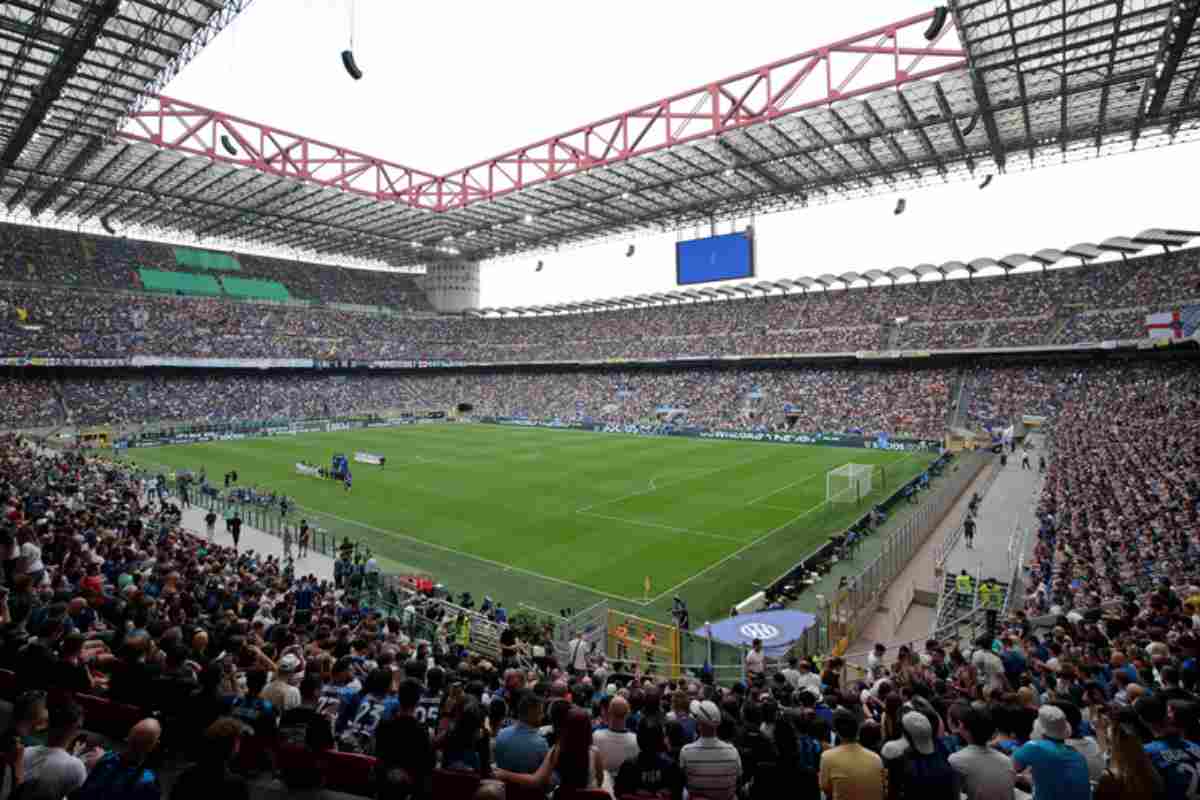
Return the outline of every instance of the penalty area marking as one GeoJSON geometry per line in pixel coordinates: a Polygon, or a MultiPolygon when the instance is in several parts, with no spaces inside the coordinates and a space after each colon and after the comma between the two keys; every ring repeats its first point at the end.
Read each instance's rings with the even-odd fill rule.
{"type": "Polygon", "coordinates": [[[507,572],[515,572],[581,591],[615,600],[640,606],[647,606],[648,602],[617,595],[563,579],[557,578],[476,555],[454,548],[427,541],[395,530],[381,528],[324,511],[297,506],[297,508],[334,519],[369,530],[421,545],[495,567],[507,572]]]}
{"type": "Polygon", "coordinates": [[[812,479],[822,474],[821,472],[816,472],[811,474],[806,475],[779,488],[750,501],[745,505],[749,506],[754,505],[762,500],[767,499],[787,489],[812,479]]]}
{"type": "Polygon", "coordinates": [[[684,586],[698,578],[727,563],[732,560],[739,559],[744,552],[768,539],[777,533],[789,527],[797,521],[823,506],[824,501],[803,512],[798,514],[782,524],[746,544],[732,553],[713,563],[676,585],[650,599],[647,604],[652,604],[664,597],[675,593],[684,586]]]}

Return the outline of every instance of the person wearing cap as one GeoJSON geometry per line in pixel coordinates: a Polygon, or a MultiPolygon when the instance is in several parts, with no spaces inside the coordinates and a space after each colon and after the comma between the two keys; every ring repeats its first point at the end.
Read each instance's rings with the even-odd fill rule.
{"type": "Polygon", "coordinates": [[[301,706],[302,698],[299,690],[293,683],[294,679],[303,669],[303,661],[294,653],[288,653],[279,660],[274,678],[262,692],[262,697],[282,712],[301,706]]]}
{"type": "Polygon", "coordinates": [[[1012,757],[1014,768],[1019,772],[1031,769],[1033,782],[1033,800],[1089,800],[1091,793],[1087,763],[1083,756],[1066,744],[1072,733],[1070,724],[1062,709],[1045,704],[1039,710],[1033,733],[1034,738],[1016,750],[1012,757]]]}
{"type": "Polygon", "coordinates": [[[940,722],[932,708],[926,705],[920,710],[907,710],[900,718],[902,739],[885,745],[883,753],[889,773],[889,785],[895,787],[903,797],[948,800],[958,800],[960,789],[958,775],[950,765],[944,752],[938,750],[935,746],[934,733],[936,724],[940,722]],[[897,743],[904,746],[898,755],[889,755],[889,751],[895,753],[897,743]]]}
{"type": "Polygon", "coordinates": [[[820,788],[828,800],[884,800],[884,772],[882,758],[858,744],[859,722],[854,713],[845,707],[834,711],[833,728],[839,742],[837,746],[823,752],[820,759],[819,782],[820,788]]]}
{"type": "Polygon", "coordinates": [[[735,797],[742,770],[741,758],[735,746],[717,739],[717,730],[722,718],[720,710],[716,704],[710,700],[690,702],[690,714],[696,721],[699,737],[696,741],[684,746],[680,753],[679,762],[689,794],[702,796],[708,800],[731,800],[735,797]]]}

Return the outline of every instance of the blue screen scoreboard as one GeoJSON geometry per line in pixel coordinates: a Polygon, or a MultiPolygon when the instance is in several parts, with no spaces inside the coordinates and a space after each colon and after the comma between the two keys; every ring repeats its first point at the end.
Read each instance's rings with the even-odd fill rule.
{"type": "Polygon", "coordinates": [[[739,279],[754,278],[754,243],[752,234],[745,231],[699,239],[676,242],[677,285],[685,285],[739,279]]]}

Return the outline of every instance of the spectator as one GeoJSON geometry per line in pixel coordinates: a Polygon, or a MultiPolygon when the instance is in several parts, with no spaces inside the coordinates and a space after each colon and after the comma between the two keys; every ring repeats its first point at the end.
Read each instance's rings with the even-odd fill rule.
{"type": "Polygon", "coordinates": [[[377,726],[375,755],[381,761],[377,776],[380,798],[411,797],[415,800],[429,796],[431,779],[435,763],[435,758],[427,726],[415,717],[422,690],[420,684],[410,678],[402,682],[399,689],[395,714],[377,726]]]}
{"type": "Polygon", "coordinates": [[[197,764],[180,775],[171,793],[171,800],[210,800],[217,797],[223,800],[248,800],[249,794],[245,779],[231,773],[229,767],[238,750],[244,731],[251,731],[232,717],[224,717],[212,723],[205,732],[202,746],[197,764]]]}
{"type": "Polygon", "coordinates": [[[145,719],[134,725],[130,731],[122,753],[108,752],[96,763],[84,784],[72,800],[160,800],[162,793],[157,774],[145,764],[158,745],[162,732],[159,723],[152,719],[145,719]]]}
{"type": "Polygon", "coordinates": [[[1140,800],[1144,798],[1163,798],[1168,796],[1163,777],[1155,768],[1145,747],[1143,734],[1144,726],[1132,710],[1122,709],[1100,723],[1108,727],[1107,739],[1112,745],[1110,762],[1095,787],[1094,800],[1140,800]]]}
{"type": "Polygon", "coordinates": [[[1032,769],[1033,789],[1033,800],[1089,800],[1091,792],[1086,761],[1079,753],[1065,744],[1071,733],[1070,726],[1062,710],[1054,706],[1046,705],[1039,710],[1035,727],[1040,730],[1041,738],[1030,741],[1019,748],[1013,755],[1014,768],[1018,771],[1032,769]]]}
{"type": "Polygon", "coordinates": [[[621,797],[639,792],[654,794],[668,793],[674,800],[681,800],[684,781],[677,764],[665,752],[666,739],[664,731],[658,720],[653,718],[641,722],[637,734],[638,753],[635,758],[624,762],[619,769],[613,787],[614,795],[621,797]]]}
{"type": "Polygon", "coordinates": [[[1015,773],[1011,759],[1001,752],[988,746],[995,729],[989,710],[967,706],[961,713],[961,719],[957,726],[957,731],[967,745],[949,756],[949,763],[960,775],[966,800],[1010,800],[1014,797],[1015,773]]]}
{"type": "Polygon", "coordinates": [[[859,723],[853,712],[843,707],[834,712],[834,732],[838,738],[839,745],[824,752],[821,757],[819,779],[821,790],[829,800],[883,800],[884,794],[883,778],[884,774],[883,763],[879,756],[865,749],[858,743],[859,723]]]}
{"type": "Polygon", "coordinates": [[[263,690],[262,697],[282,713],[301,705],[301,695],[299,689],[291,683],[304,666],[301,658],[292,652],[282,657],[278,664],[278,669],[273,679],[263,690]]]}
{"type": "Polygon", "coordinates": [[[543,700],[528,689],[515,693],[514,704],[518,717],[516,722],[503,730],[496,736],[495,761],[498,768],[514,773],[533,774],[545,759],[548,749],[545,738],[537,732],[542,723],[543,700]]]}
{"type": "Polygon", "coordinates": [[[577,707],[570,707],[566,713],[557,745],[549,751],[537,771],[533,775],[497,770],[496,776],[506,782],[527,786],[546,786],[557,769],[560,791],[570,791],[576,789],[597,789],[603,785],[605,777],[598,752],[592,745],[592,732],[590,720],[586,712],[577,707]]]}
{"type": "MultiPolygon", "coordinates": [[[[1141,697],[1134,705],[1133,709],[1144,725],[1148,727],[1153,737],[1144,747],[1164,785],[1166,800],[1184,800],[1192,790],[1192,782],[1200,772],[1200,745],[1184,739],[1181,728],[1169,712],[1169,706],[1158,697],[1141,697]]],[[[1126,718],[1118,715],[1118,719],[1126,718]]],[[[1126,768],[1134,768],[1127,764],[1126,768]]]]}
{"type": "Polygon", "coordinates": [[[339,749],[355,752],[371,754],[374,743],[375,732],[378,724],[392,714],[397,704],[396,700],[390,697],[392,675],[390,670],[376,669],[371,671],[361,692],[341,709],[336,727],[339,749]]]}
{"type": "Polygon", "coordinates": [[[267,673],[260,669],[251,669],[246,674],[246,695],[227,698],[228,714],[251,728],[257,737],[272,738],[277,731],[278,719],[278,711],[272,703],[260,696],[267,682],[267,673]]]}
{"type": "Polygon", "coordinates": [[[710,700],[691,702],[690,712],[697,724],[698,736],[696,741],[683,747],[679,762],[689,794],[697,794],[711,800],[730,800],[735,797],[741,774],[741,760],[736,747],[717,738],[717,728],[721,722],[721,713],[717,705],[710,700]]]}
{"type": "Polygon", "coordinates": [[[630,711],[628,701],[619,695],[610,702],[608,709],[608,729],[597,731],[594,735],[593,741],[600,754],[602,763],[610,786],[615,779],[618,771],[626,761],[636,760],[639,751],[637,737],[626,730],[626,719],[630,711]]]}
{"type": "MultiPolygon", "coordinates": [[[[76,756],[75,741],[81,732],[83,721],[83,711],[73,702],[57,703],[50,709],[49,726],[46,746],[26,748],[24,752],[24,782],[20,796],[24,800],[62,800],[82,786],[87,778],[87,769],[83,760],[76,756]]],[[[101,751],[96,750],[89,754],[93,761],[100,757],[101,751]]]]}

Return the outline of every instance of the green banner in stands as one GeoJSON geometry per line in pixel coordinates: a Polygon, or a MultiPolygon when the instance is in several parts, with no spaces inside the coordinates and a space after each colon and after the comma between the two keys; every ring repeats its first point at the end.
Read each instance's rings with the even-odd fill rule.
{"type": "Polygon", "coordinates": [[[212,276],[187,273],[177,273],[141,268],[138,271],[142,286],[145,290],[175,294],[217,296],[221,294],[221,289],[216,280],[212,276]]]}
{"type": "Polygon", "coordinates": [[[283,284],[273,281],[237,278],[225,276],[220,279],[226,293],[233,297],[286,301],[291,299],[289,292],[283,284]]]}
{"type": "Polygon", "coordinates": [[[200,250],[182,247],[174,247],[174,253],[177,265],[195,269],[223,271],[241,271],[241,265],[233,255],[219,252],[200,250]]]}

